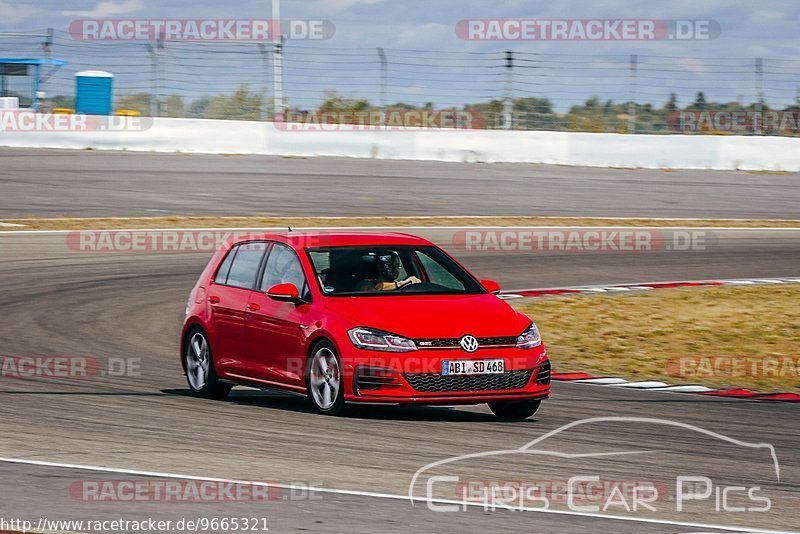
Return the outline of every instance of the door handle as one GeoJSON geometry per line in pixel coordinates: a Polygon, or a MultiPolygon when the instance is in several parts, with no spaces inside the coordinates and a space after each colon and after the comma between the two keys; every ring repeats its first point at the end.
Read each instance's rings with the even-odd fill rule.
{"type": "Polygon", "coordinates": [[[258,311],[261,309],[260,305],[256,303],[251,303],[247,305],[247,311],[253,312],[258,311]]]}
{"type": "Polygon", "coordinates": [[[208,301],[208,302],[212,304],[216,304],[220,303],[220,298],[216,296],[209,296],[208,301]]]}

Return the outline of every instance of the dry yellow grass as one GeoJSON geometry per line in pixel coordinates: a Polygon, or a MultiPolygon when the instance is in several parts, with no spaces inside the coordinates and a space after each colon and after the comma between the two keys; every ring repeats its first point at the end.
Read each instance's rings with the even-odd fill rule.
{"type": "Polygon", "coordinates": [[[633,379],[659,379],[668,383],[699,383],[712,387],[744,387],[760,391],[800,391],[800,378],[797,366],[800,359],[800,285],[775,286],[668,289],[629,295],[572,297],[518,302],[517,307],[535,319],[540,328],[557,371],[583,371],[633,379]],[[682,357],[700,358],[704,366],[712,362],[706,359],[721,356],[767,358],[772,362],[780,362],[780,367],[768,376],[707,377],[710,367],[700,367],[701,376],[676,376],[676,368],[670,369],[669,360],[682,357]]]}
{"type": "Polygon", "coordinates": [[[135,229],[162,228],[257,228],[280,227],[422,227],[465,226],[485,227],[490,226],[515,227],[611,226],[620,227],[701,227],[800,228],[800,220],[681,219],[633,219],[506,216],[508,217],[458,217],[431,216],[427,217],[152,217],[130,218],[49,218],[27,219],[2,219],[0,223],[19,224],[23,226],[5,226],[0,224],[0,231],[25,230],[135,229]]]}

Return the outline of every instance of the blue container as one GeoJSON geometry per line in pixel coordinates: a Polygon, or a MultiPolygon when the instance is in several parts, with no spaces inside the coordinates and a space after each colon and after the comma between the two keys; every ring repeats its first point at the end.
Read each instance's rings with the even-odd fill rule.
{"type": "Polygon", "coordinates": [[[84,71],[75,74],[76,84],[76,99],[75,110],[78,114],[101,115],[110,115],[112,111],[113,81],[113,74],[102,71],[84,71]]]}

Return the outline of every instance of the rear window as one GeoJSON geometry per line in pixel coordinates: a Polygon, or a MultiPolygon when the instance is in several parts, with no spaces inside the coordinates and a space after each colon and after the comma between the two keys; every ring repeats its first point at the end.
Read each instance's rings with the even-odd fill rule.
{"type": "Polygon", "coordinates": [[[238,247],[233,247],[228,253],[217,272],[215,279],[215,283],[219,285],[225,285],[227,282],[227,278],[230,271],[231,265],[238,249],[238,247]]]}
{"type": "Polygon", "coordinates": [[[258,271],[262,258],[267,247],[267,244],[263,242],[254,242],[240,245],[227,256],[218,273],[216,281],[225,285],[241,288],[250,289],[254,288],[258,271]],[[232,258],[228,270],[225,282],[221,282],[221,276],[224,272],[229,259],[232,258]]]}

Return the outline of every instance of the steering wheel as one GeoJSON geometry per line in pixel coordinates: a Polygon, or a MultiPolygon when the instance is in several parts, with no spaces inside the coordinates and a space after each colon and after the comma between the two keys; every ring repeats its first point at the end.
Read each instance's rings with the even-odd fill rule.
{"type": "Polygon", "coordinates": [[[404,292],[409,290],[414,291],[418,291],[422,292],[427,291],[440,291],[448,289],[441,285],[429,282],[421,282],[419,283],[408,283],[398,288],[398,291],[402,291],[404,292]]]}
{"type": "Polygon", "coordinates": [[[419,286],[419,285],[424,283],[425,282],[414,283],[413,281],[409,281],[401,285],[398,285],[397,290],[399,291],[403,291],[407,288],[411,286],[419,286]]]}

